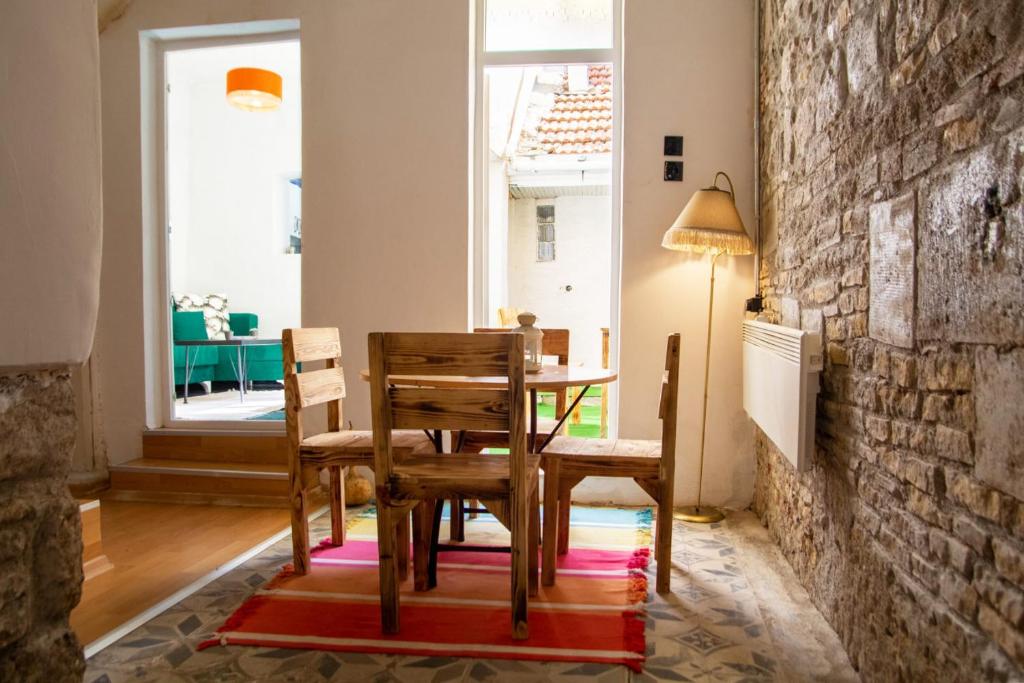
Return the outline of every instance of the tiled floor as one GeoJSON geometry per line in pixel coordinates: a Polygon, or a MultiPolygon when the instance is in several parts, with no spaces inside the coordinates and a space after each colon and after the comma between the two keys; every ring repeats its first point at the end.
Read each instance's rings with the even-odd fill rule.
{"type": "MultiPolygon", "coordinates": [[[[290,540],[283,540],[94,656],[88,663],[86,683],[133,681],[556,681],[712,681],[807,680],[838,681],[857,680],[834,633],[812,606],[763,528],[749,512],[732,512],[722,524],[697,525],[674,521],[674,573],[672,594],[663,598],[653,593],[648,608],[648,659],[642,675],[620,666],[412,656],[374,655],[244,647],[214,647],[197,653],[195,645],[210,635],[251,592],[273,576],[290,558],[290,540]]],[[[323,516],[312,527],[316,538],[329,534],[329,521],[323,516]]]]}
{"type": "Polygon", "coordinates": [[[241,401],[237,388],[213,393],[190,395],[188,404],[185,404],[183,398],[177,398],[174,407],[174,418],[180,420],[250,420],[274,411],[284,409],[284,392],[283,387],[279,389],[267,389],[251,390],[246,393],[245,400],[241,401]]]}

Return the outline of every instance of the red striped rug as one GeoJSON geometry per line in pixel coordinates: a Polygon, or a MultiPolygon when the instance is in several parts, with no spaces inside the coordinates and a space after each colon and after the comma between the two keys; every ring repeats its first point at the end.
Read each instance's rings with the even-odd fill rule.
{"type": "MultiPolygon", "coordinates": [[[[508,555],[492,553],[440,553],[437,588],[426,592],[413,592],[411,576],[401,587],[401,633],[387,636],[381,632],[378,587],[376,524],[372,511],[352,520],[348,542],[341,548],[322,545],[313,552],[311,573],[296,577],[288,567],[241,606],[217,632],[217,636],[200,644],[199,649],[220,645],[245,645],[396,654],[614,663],[641,671],[645,652],[643,609],[646,601],[651,511],[574,507],[569,555],[560,557],[557,585],[543,588],[529,603],[529,639],[522,641],[511,640],[508,555]]],[[[492,517],[485,515],[468,523],[467,536],[474,543],[507,544],[507,533],[492,517]]]]}

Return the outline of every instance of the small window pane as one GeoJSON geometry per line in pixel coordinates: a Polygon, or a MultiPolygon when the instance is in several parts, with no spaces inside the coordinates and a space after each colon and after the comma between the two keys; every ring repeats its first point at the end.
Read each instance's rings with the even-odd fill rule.
{"type": "Polygon", "coordinates": [[[555,260],[555,242],[538,242],[537,249],[538,249],[537,258],[537,262],[549,262],[555,260]]]}
{"type": "Polygon", "coordinates": [[[612,47],[612,0],[487,0],[485,50],[490,51],[518,51],[572,49],[606,49],[612,47]]]}

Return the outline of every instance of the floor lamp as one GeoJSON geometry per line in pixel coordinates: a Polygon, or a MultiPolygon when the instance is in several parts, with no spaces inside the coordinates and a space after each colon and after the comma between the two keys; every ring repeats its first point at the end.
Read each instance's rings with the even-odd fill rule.
{"type": "Polygon", "coordinates": [[[667,249],[703,254],[707,252],[711,254],[711,267],[704,380],[700,446],[700,463],[697,505],[683,508],[679,518],[685,521],[704,523],[720,521],[724,516],[720,509],[701,505],[701,495],[706,431],[712,321],[716,261],[720,255],[745,255],[753,253],[754,248],[736,208],[733,188],[730,177],[723,172],[717,172],[712,186],[696,191],[670,228],[664,234],[662,246],[667,249]],[[719,177],[724,177],[729,186],[728,190],[720,189],[717,184],[719,177]]]}

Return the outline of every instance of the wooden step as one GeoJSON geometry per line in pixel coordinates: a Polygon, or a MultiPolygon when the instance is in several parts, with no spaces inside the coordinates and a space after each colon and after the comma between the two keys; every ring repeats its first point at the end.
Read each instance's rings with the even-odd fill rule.
{"type": "Polygon", "coordinates": [[[100,500],[79,500],[82,529],[83,553],[83,567],[84,579],[88,580],[114,567],[103,552],[102,538],[100,500]]]}
{"type": "Polygon", "coordinates": [[[201,432],[185,433],[165,431],[149,431],[143,433],[143,457],[172,460],[186,460],[212,462],[232,462],[288,465],[287,438],[283,433],[205,433],[201,432]]]}
{"type": "Polygon", "coordinates": [[[103,497],[116,500],[281,507],[287,507],[289,487],[287,465],[153,458],[142,458],[110,467],[111,489],[103,497]]]}

